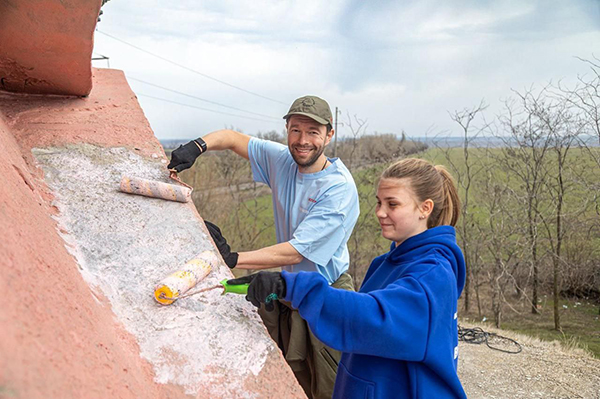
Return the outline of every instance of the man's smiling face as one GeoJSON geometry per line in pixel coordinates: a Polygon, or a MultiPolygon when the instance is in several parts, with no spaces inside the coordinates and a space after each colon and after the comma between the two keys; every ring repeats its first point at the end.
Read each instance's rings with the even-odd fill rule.
{"type": "Polygon", "coordinates": [[[302,168],[308,168],[314,164],[324,151],[325,147],[331,140],[331,134],[327,134],[327,127],[306,116],[300,115],[291,115],[286,125],[288,136],[288,146],[291,154],[296,163],[302,168]]]}

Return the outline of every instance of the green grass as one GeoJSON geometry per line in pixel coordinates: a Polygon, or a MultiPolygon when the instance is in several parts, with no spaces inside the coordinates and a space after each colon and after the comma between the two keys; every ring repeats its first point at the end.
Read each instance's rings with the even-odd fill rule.
{"type": "Polygon", "coordinates": [[[502,328],[538,338],[547,341],[559,341],[567,346],[577,346],[592,353],[596,358],[600,358],[600,322],[598,312],[598,304],[583,300],[561,300],[559,304],[562,331],[554,330],[553,302],[549,300],[544,302],[539,315],[534,315],[525,308],[518,314],[506,309],[505,319],[502,324],[502,328]]]}

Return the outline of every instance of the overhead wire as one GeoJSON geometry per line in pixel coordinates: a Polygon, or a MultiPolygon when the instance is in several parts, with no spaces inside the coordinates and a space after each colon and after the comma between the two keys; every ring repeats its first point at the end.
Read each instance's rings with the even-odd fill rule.
{"type": "Polygon", "coordinates": [[[238,111],[247,113],[265,118],[271,119],[279,121],[282,119],[268,115],[258,113],[223,104],[213,101],[172,89],[149,82],[129,76],[128,75],[128,79],[161,89],[167,91],[198,100],[203,101],[215,105],[231,109],[238,111]]]}
{"type": "Polygon", "coordinates": [[[220,111],[192,105],[171,100],[153,96],[139,93],[135,93],[138,96],[150,98],[161,101],[171,103],[178,105],[197,109],[212,112],[230,116],[254,120],[263,122],[274,123],[283,123],[281,122],[277,122],[274,120],[267,120],[243,115],[239,115],[220,111]]]}
{"type": "Polygon", "coordinates": [[[245,89],[216,78],[181,64],[144,49],[140,47],[127,42],[114,36],[99,30],[95,30],[99,33],[136,49],[147,54],[162,60],[176,66],[206,78],[227,86],[246,93],[267,100],[284,105],[288,105],[281,101],[245,89]]]}

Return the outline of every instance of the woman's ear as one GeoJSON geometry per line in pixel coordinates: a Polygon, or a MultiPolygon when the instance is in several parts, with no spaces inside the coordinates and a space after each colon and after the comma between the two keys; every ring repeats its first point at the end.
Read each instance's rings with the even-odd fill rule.
{"type": "Polygon", "coordinates": [[[430,199],[428,199],[422,202],[420,209],[425,218],[428,218],[432,212],[434,208],[434,202],[430,199]]]}

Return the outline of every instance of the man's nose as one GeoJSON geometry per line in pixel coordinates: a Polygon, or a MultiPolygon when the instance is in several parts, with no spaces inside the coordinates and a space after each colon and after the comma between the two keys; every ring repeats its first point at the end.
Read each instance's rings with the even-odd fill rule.
{"type": "Polygon", "coordinates": [[[303,132],[300,132],[298,140],[299,144],[304,144],[308,143],[308,134],[303,132]]]}

